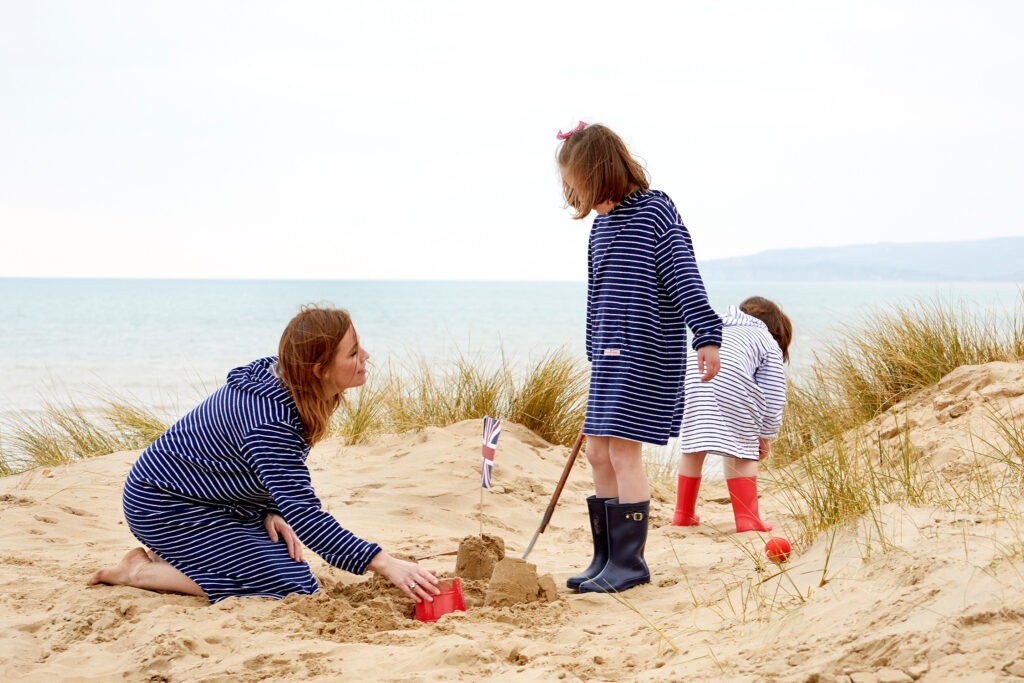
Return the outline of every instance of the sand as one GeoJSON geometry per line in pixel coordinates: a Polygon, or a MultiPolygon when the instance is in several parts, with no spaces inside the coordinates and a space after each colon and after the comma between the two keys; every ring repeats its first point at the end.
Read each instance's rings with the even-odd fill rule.
{"type": "MultiPolygon", "coordinates": [[[[414,620],[412,602],[380,578],[354,576],[309,558],[323,588],[319,594],[281,599],[229,599],[211,607],[202,599],[108,586],[86,587],[88,576],[136,545],[123,523],[119,493],[135,451],[0,479],[0,679],[108,681],[407,680],[804,681],[1014,680],[1024,676],[1024,535],[1019,472],[984,456],[1001,439],[990,418],[994,411],[1024,415],[1024,364],[996,363],[959,370],[866,427],[863,434],[889,448],[900,441],[903,424],[928,469],[964,493],[960,505],[885,507],[878,516],[793,545],[793,557],[780,571],[762,556],[767,534],[734,534],[724,482],[710,481],[701,492],[699,528],[672,528],[673,490],[656,486],[647,551],[653,582],[624,593],[620,602],[607,595],[571,593],[563,582],[590,560],[585,498],[591,491],[585,462],[573,472],[549,527],[524,563],[520,556],[538,524],[568,452],[513,424],[505,426],[481,516],[479,506],[479,425],[476,421],[379,439],[368,445],[319,444],[309,458],[315,485],[323,502],[345,525],[398,555],[416,557],[442,577],[454,577],[460,543],[482,531],[505,545],[490,578],[462,578],[467,609],[426,624],[414,620]]],[[[762,509],[780,534],[796,538],[796,525],[781,494],[769,485],[763,489],[762,509]]]]}

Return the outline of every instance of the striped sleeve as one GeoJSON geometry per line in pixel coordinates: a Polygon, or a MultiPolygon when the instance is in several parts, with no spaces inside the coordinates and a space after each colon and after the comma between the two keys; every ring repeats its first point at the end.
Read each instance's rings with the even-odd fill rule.
{"type": "Polygon", "coordinates": [[[767,345],[767,352],[761,363],[754,373],[754,380],[763,393],[766,405],[759,436],[766,438],[776,437],[781,426],[783,411],[786,401],[786,380],[783,369],[783,359],[781,351],[772,338],[772,343],[767,345]]]}
{"type": "Polygon", "coordinates": [[[291,424],[280,422],[259,425],[245,436],[242,446],[243,455],[250,462],[257,477],[270,493],[276,506],[303,544],[332,565],[356,574],[364,573],[370,561],[381,549],[378,545],[362,540],[340,525],[330,514],[323,510],[312,486],[309,472],[302,458],[306,448],[302,437],[291,424]]]}
{"type": "Polygon", "coordinates": [[[593,304],[594,274],[593,244],[592,239],[588,241],[588,282],[587,291],[586,324],[585,343],[586,357],[588,362],[593,362],[593,355],[592,351],[593,341],[593,319],[592,310],[593,304]]]}
{"type": "Polygon", "coordinates": [[[722,346],[722,321],[709,304],[703,281],[700,275],[692,249],[681,225],[670,225],[659,238],[655,248],[656,267],[670,299],[688,327],[693,331],[692,349],[696,349],[708,345],[722,346]]]}

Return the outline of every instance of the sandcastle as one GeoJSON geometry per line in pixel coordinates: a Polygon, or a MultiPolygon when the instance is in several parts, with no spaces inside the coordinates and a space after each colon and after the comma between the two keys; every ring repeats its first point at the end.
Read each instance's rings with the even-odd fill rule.
{"type": "Polygon", "coordinates": [[[559,599],[553,578],[549,574],[538,577],[536,565],[521,559],[505,557],[505,544],[502,538],[485,534],[462,538],[459,547],[455,573],[464,579],[488,581],[484,597],[484,605],[498,607],[537,602],[550,602],[559,599]]]}

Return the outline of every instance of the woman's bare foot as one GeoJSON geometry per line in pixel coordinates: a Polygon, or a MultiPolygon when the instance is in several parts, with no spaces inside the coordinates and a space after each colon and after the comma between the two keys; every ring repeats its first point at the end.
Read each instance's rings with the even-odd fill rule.
{"type": "Polygon", "coordinates": [[[140,547],[130,551],[116,564],[99,571],[90,578],[89,585],[103,584],[114,585],[134,585],[132,578],[141,567],[152,562],[148,553],[144,548],[140,547]]]}
{"type": "Polygon", "coordinates": [[[94,574],[89,581],[89,585],[103,584],[129,586],[154,591],[179,593],[205,597],[203,590],[190,578],[158,556],[149,554],[144,548],[140,547],[128,552],[120,562],[94,574]]]}

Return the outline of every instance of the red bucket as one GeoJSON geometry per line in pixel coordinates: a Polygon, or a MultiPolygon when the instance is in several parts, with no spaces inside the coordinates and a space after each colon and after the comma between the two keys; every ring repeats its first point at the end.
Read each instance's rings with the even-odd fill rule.
{"type": "Polygon", "coordinates": [[[437,587],[441,592],[433,597],[433,602],[421,601],[415,605],[415,619],[424,622],[435,622],[442,616],[454,611],[466,611],[462,592],[460,579],[456,577],[449,582],[440,582],[437,587]]]}

